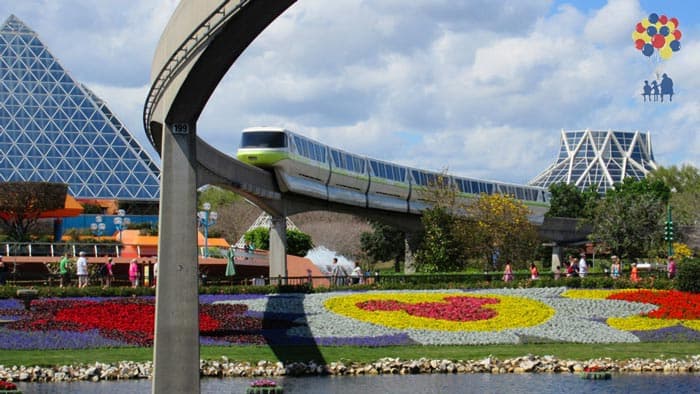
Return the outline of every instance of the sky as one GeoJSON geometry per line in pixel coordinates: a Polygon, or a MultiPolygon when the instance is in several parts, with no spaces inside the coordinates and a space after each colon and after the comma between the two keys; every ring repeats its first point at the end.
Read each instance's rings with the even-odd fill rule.
{"type": "MultiPolygon", "coordinates": [[[[303,0],[294,5],[261,34],[232,67],[211,98],[198,122],[198,135],[222,151],[235,155],[242,129],[253,126],[281,126],[344,150],[406,165],[463,176],[525,184],[556,160],[562,129],[649,131],[658,165],[700,165],[700,15],[695,1],[583,0],[333,0],[303,0]],[[652,12],[678,18],[682,48],[668,60],[654,61],[635,49],[632,34],[636,24],[652,12]],[[642,81],[656,79],[657,72],[673,77],[675,94],[672,103],[642,103],[642,81]]],[[[104,101],[152,155],[157,157],[147,140],[141,121],[155,46],[178,0],[0,0],[0,20],[14,13],[35,32],[73,78],[87,85],[104,101]]]]}

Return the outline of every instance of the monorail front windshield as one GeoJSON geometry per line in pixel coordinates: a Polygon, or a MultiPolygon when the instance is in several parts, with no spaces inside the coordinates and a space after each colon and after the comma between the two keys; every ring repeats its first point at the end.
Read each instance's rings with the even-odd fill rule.
{"type": "Polygon", "coordinates": [[[281,148],[287,146],[284,132],[270,131],[257,131],[253,132],[246,132],[242,133],[240,148],[281,148]]]}

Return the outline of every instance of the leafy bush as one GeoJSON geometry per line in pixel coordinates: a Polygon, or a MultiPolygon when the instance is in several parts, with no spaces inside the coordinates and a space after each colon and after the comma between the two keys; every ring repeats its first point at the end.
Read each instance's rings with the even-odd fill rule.
{"type": "MultiPolygon", "coordinates": [[[[286,231],[287,243],[287,252],[292,255],[299,256],[304,256],[314,246],[311,238],[309,235],[298,230],[293,230],[289,229],[286,231]]],[[[269,250],[269,229],[260,227],[259,227],[245,233],[245,241],[255,246],[256,249],[269,250]]]]}
{"type": "Polygon", "coordinates": [[[694,292],[695,293],[700,293],[700,261],[696,259],[697,260],[687,260],[678,265],[678,289],[682,291],[694,292]]]}
{"type": "Polygon", "coordinates": [[[287,242],[287,252],[292,255],[299,256],[305,256],[308,251],[314,247],[311,236],[298,230],[286,230],[287,242]]]}

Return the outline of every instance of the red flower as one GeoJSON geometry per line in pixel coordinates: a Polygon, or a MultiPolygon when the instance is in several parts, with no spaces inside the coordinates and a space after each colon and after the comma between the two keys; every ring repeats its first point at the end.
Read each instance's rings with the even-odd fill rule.
{"type": "MultiPolygon", "coordinates": [[[[33,309],[26,319],[21,319],[8,324],[7,327],[15,330],[42,331],[58,330],[78,332],[92,330],[98,330],[101,336],[133,345],[144,346],[152,346],[154,337],[155,301],[148,299],[130,298],[128,299],[98,301],[88,300],[38,300],[33,303],[33,309]]],[[[296,323],[270,318],[266,319],[246,316],[247,306],[238,304],[200,304],[199,324],[200,333],[213,339],[233,343],[264,343],[265,339],[261,330],[270,329],[286,330],[296,323]]]]}
{"type": "Polygon", "coordinates": [[[492,298],[469,297],[463,296],[456,296],[454,297],[444,297],[445,302],[425,302],[413,304],[392,300],[374,300],[357,303],[357,307],[371,312],[378,311],[398,311],[402,310],[413,316],[442,320],[462,322],[481,320],[486,320],[494,317],[498,314],[495,310],[481,307],[486,304],[495,304],[500,302],[500,300],[492,298]]]}
{"type": "Polygon", "coordinates": [[[651,318],[666,319],[694,320],[700,318],[700,294],[682,292],[675,290],[660,291],[642,290],[631,292],[622,292],[613,294],[607,298],[612,299],[654,304],[660,307],[655,310],[644,315],[651,318]]]}

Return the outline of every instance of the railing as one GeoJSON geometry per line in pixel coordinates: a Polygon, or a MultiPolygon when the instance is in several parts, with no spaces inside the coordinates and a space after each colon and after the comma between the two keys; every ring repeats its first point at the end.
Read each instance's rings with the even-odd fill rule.
{"type": "Polygon", "coordinates": [[[80,251],[85,252],[87,256],[98,257],[107,255],[111,256],[120,257],[126,246],[132,246],[137,252],[138,257],[151,257],[149,256],[141,256],[141,247],[138,245],[134,245],[110,243],[90,243],[70,242],[52,243],[32,242],[28,243],[14,242],[0,242],[0,254],[9,257],[59,257],[66,253],[71,257],[76,257],[80,251]]]}
{"type": "MultiPolygon", "coordinates": [[[[69,257],[75,257],[82,251],[89,257],[99,257],[106,256],[121,257],[124,250],[136,251],[136,256],[128,256],[140,258],[152,257],[154,250],[150,247],[147,252],[139,245],[133,244],[105,243],[65,242],[56,243],[42,242],[0,242],[0,255],[7,257],[60,257],[67,253],[69,257]]],[[[268,263],[268,255],[254,252],[239,248],[233,248],[235,261],[239,263],[246,262],[261,265],[268,263]]],[[[211,248],[208,257],[215,258],[226,258],[225,249],[211,248]]],[[[199,256],[204,256],[204,248],[199,246],[198,251],[199,256]]]]}
{"type": "MultiPolygon", "coordinates": [[[[144,126],[146,130],[150,130],[150,125],[151,113],[158,101],[159,101],[170,82],[178,73],[182,67],[191,56],[199,50],[203,43],[207,42],[213,33],[236,12],[248,3],[248,0],[243,0],[234,5],[228,0],[223,0],[215,10],[210,13],[185,39],[171,55],[168,60],[163,66],[154,80],[148,93],[144,109],[143,116],[144,126]],[[228,10],[227,7],[233,7],[228,10]]],[[[153,141],[149,131],[149,138],[153,141]]]]}

